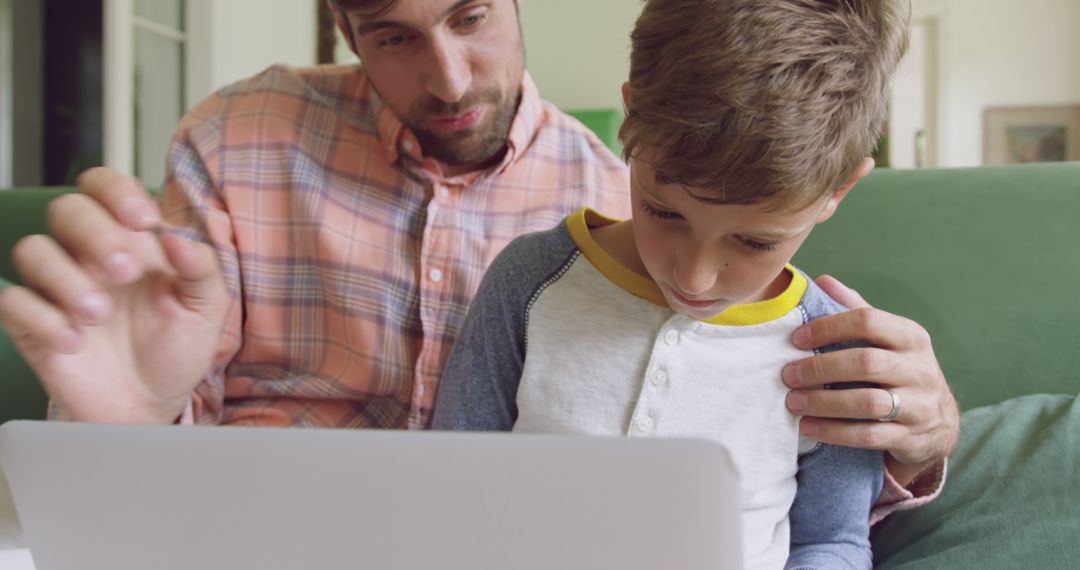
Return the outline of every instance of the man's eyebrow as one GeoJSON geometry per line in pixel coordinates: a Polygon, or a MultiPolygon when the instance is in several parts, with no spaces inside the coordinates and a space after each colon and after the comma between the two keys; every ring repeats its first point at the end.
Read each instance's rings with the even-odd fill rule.
{"type": "MultiPolygon", "coordinates": [[[[356,32],[358,36],[363,36],[372,33],[381,29],[394,28],[408,28],[410,26],[402,22],[394,20],[375,20],[368,22],[363,22],[356,27],[356,32]]],[[[440,15],[435,22],[440,22],[444,20],[460,9],[477,0],[459,0],[440,15]]]]}

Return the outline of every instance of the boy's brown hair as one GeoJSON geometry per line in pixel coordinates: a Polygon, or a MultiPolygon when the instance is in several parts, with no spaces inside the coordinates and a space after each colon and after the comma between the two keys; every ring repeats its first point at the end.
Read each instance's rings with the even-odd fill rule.
{"type": "Polygon", "coordinates": [[[658,181],[691,187],[696,198],[710,203],[759,204],[771,209],[799,210],[840,187],[864,158],[871,155],[887,114],[890,77],[907,47],[909,7],[906,0],[648,0],[633,29],[627,116],[619,134],[625,157],[651,161],[658,181]]]}

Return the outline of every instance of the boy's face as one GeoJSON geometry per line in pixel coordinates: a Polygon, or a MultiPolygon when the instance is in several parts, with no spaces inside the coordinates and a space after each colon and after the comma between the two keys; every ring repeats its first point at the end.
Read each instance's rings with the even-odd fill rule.
{"type": "MultiPolygon", "coordinates": [[[[816,224],[829,218],[853,183],[862,175],[858,173],[843,188],[798,212],[771,212],[752,205],[722,205],[705,203],[695,198],[682,186],[675,184],[657,184],[653,170],[647,161],[631,159],[632,226],[637,252],[646,270],[661,290],[670,307],[675,311],[699,320],[714,317],[733,305],[765,300],[780,293],[787,280],[781,279],[782,271],[816,224]]],[[[865,164],[859,169],[862,174],[869,171],[865,164]]]]}

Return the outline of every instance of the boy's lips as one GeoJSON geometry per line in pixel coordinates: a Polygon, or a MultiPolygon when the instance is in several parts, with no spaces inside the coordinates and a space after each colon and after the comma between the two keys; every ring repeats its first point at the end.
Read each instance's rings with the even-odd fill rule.
{"type": "Polygon", "coordinates": [[[435,117],[428,120],[429,124],[436,130],[448,133],[452,133],[468,129],[478,124],[484,115],[484,111],[482,107],[478,107],[458,115],[451,116],[435,117]]]}
{"type": "Polygon", "coordinates": [[[688,298],[672,288],[669,288],[669,290],[679,303],[692,308],[707,308],[715,305],[720,301],[717,299],[709,299],[701,300],[688,298]]]}

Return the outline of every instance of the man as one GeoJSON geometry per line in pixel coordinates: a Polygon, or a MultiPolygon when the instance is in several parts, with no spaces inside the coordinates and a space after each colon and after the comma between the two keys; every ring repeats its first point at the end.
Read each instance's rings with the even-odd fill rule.
{"type": "MultiPolygon", "coordinates": [[[[161,213],[135,181],[113,171],[95,168],[79,178],[81,193],[58,198],[48,210],[54,237],[30,236],[18,244],[12,255],[28,286],[0,290],[0,319],[47,389],[60,415],[83,421],[414,428],[428,426],[439,374],[485,268],[506,243],[521,233],[549,228],[582,205],[626,217],[626,167],[578,124],[541,101],[525,70],[517,0],[334,0],[336,17],[363,68],[273,69],[208,98],[182,121],[172,144],[161,213]]],[[[958,412],[924,329],[910,321],[872,308],[833,279],[820,280],[826,291],[856,311],[817,320],[795,334],[795,343],[804,348],[863,338],[879,348],[840,351],[791,364],[784,372],[790,410],[804,416],[803,433],[830,443],[890,450],[888,468],[898,484],[883,502],[912,497],[900,487],[913,483],[920,495],[940,484],[941,462],[958,439],[958,412]],[[810,388],[847,380],[872,380],[892,390],[819,391],[810,388]]]]}

